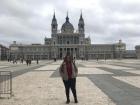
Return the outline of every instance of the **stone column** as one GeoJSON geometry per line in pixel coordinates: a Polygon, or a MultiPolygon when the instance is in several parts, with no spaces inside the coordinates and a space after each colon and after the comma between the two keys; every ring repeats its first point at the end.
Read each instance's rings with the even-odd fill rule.
{"type": "Polygon", "coordinates": [[[74,36],[72,36],[72,44],[74,44],[74,36]]]}
{"type": "Polygon", "coordinates": [[[63,59],[65,55],[64,54],[64,48],[62,48],[62,57],[63,59]]]}
{"type": "Polygon", "coordinates": [[[63,34],[62,37],[62,44],[64,44],[63,41],[63,34]]]}

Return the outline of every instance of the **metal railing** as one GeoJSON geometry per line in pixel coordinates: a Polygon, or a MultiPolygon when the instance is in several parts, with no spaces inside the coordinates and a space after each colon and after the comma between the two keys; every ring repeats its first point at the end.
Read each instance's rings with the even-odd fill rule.
{"type": "Polygon", "coordinates": [[[0,71],[0,98],[5,97],[9,96],[8,97],[10,96],[11,98],[12,94],[12,72],[10,71],[0,71]]]}

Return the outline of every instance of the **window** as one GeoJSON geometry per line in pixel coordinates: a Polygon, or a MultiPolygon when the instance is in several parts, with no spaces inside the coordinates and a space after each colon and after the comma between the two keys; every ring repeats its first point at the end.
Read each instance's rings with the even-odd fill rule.
{"type": "Polygon", "coordinates": [[[53,25],[53,28],[55,28],[55,25],[53,25]]]}
{"type": "Polygon", "coordinates": [[[83,28],[83,27],[82,23],[80,27],[83,28]]]}

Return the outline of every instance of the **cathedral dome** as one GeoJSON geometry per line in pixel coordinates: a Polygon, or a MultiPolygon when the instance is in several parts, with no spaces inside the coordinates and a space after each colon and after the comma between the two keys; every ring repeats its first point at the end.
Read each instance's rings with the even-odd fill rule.
{"type": "Polygon", "coordinates": [[[73,33],[74,31],[74,27],[73,26],[69,21],[68,15],[66,18],[66,22],[62,25],[61,32],[64,33],[73,33]]]}

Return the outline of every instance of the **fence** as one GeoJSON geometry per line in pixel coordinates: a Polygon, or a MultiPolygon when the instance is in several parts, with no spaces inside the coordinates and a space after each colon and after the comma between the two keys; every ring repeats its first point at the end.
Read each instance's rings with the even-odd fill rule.
{"type": "Polygon", "coordinates": [[[12,75],[11,71],[0,71],[0,98],[10,96],[11,98],[12,94],[12,75]]]}

